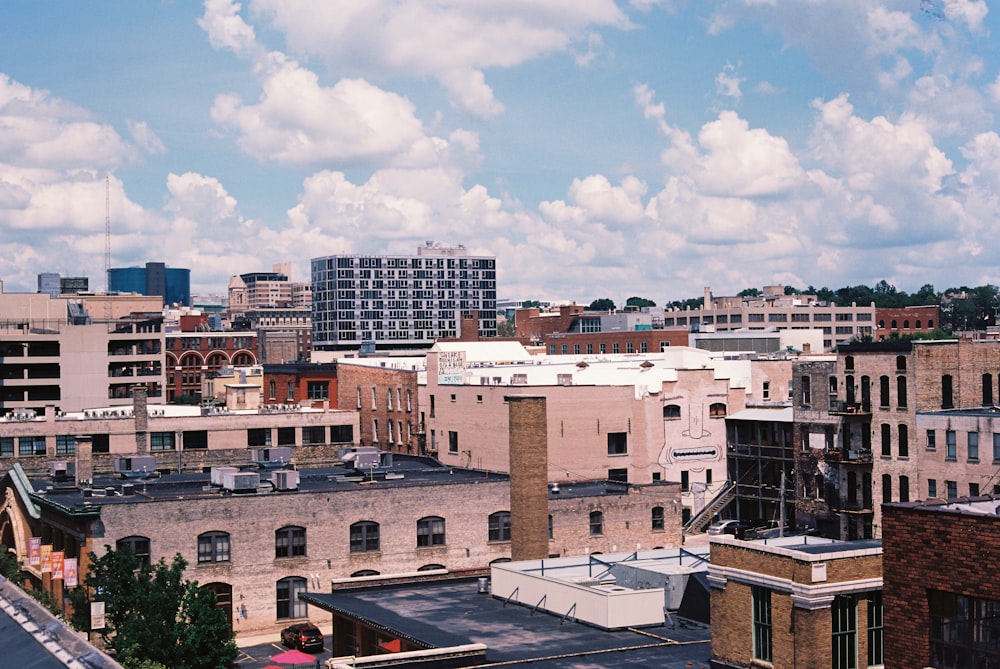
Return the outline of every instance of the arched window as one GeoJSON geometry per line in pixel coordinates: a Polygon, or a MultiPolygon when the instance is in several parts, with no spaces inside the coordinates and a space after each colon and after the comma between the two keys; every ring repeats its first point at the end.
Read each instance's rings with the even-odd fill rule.
{"type": "Polygon", "coordinates": [[[807,375],[800,376],[800,396],[802,405],[809,407],[811,404],[811,378],[807,375]]]}
{"type": "Polygon", "coordinates": [[[429,564],[423,565],[416,570],[419,572],[431,571],[442,570],[446,570],[446,566],[439,564],[433,563],[429,564]]]}
{"type": "Polygon", "coordinates": [[[910,323],[908,319],[905,319],[903,323],[903,329],[909,329],[910,327],[910,323]]]}
{"type": "Polygon", "coordinates": [[[907,392],[907,382],[905,376],[897,376],[897,406],[900,408],[906,408],[908,403],[907,392]]]}
{"type": "Polygon", "coordinates": [[[140,566],[147,567],[151,564],[150,555],[151,547],[151,543],[149,538],[141,536],[130,536],[116,541],[116,551],[128,551],[138,559],[140,566]]]}
{"type": "Polygon", "coordinates": [[[830,376],[829,379],[829,395],[835,398],[838,393],[838,380],[836,376],[830,376]]]}
{"type": "Polygon", "coordinates": [[[198,536],[197,549],[197,560],[199,564],[225,562],[230,562],[230,534],[219,531],[213,531],[204,533],[198,536]]]}
{"type": "Polygon", "coordinates": [[[927,328],[929,329],[933,329],[934,327],[934,321],[931,319],[928,320],[927,328]]]}
{"type": "Polygon", "coordinates": [[[291,526],[287,526],[280,529],[275,532],[275,558],[295,557],[306,556],[306,531],[304,527],[291,526]]]}
{"type": "Polygon", "coordinates": [[[427,547],[444,545],[446,537],[445,532],[445,519],[435,516],[421,518],[417,523],[417,547],[427,547]]]}
{"type": "Polygon", "coordinates": [[[651,529],[655,531],[664,530],[665,528],[665,523],[664,508],[661,506],[656,506],[651,508],[651,529]]]}
{"type": "Polygon", "coordinates": [[[663,419],[680,419],[681,415],[681,410],[679,405],[673,404],[664,405],[663,410],[663,419]]]}
{"type": "Polygon", "coordinates": [[[245,352],[239,352],[233,358],[233,366],[239,367],[242,366],[250,366],[256,364],[256,361],[252,355],[252,354],[245,352]]]}
{"type": "Polygon", "coordinates": [[[854,370],[854,356],[845,356],[845,370],[854,370]]]}
{"type": "Polygon", "coordinates": [[[511,541],[511,519],[509,511],[499,511],[492,514],[488,517],[488,540],[492,542],[495,541],[511,541]]]}
{"type": "Polygon", "coordinates": [[[359,570],[352,573],[350,575],[351,578],[355,578],[375,576],[381,575],[379,571],[368,569],[362,569],[364,570],[359,570]]]}
{"type": "Polygon", "coordinates": [[[223,353],[214,353],[208,356],[206,366],[211,371],[217,371],[228,364],[228,359],[223,353]]]}
{"type": "Polygon", "coordinates": [[[994,402],[993,393],[993,379],[992,374],[988,373],[982,374],[982,402],[984,406],[992,406],[994,402]]]}
{"type": "Polygon", "coordinates": [[[350,527],[349,534],[350,552],[355,553],[376,551],[380,551],[380,527],[378,523],[370,521],[362,521],[354,523],[350,527]]]}
{"type": "Polygon", "coordinates": [[[276,616],[278,620],[297,618],[306,618],[308,615],[306,602],[299,600],[299,594],[307,591],[307,583],[305,578],[299,577],[287,577],[276,582],[276,616]]]}
{"type": "Polygon", "coordinates": [[[896,357],[896,371],[905,371],[907,367],[907,363],[906,356],[900,355],[896,357]]]}
{"type": "Polygon", "coordinates": [[[589,531],[590,535],[599,535],[603,534],[603,512],[599,511],[594,511],[589,513],[589,531]]]}
{"type": "Polygon", "coordinates": [[[881,455],[885,457],[891,457],[891,426],[887,423],[881,423],[881,455]]]}
{"type": "Polygon", "coordinates": [[[898,428],[899,444],[898,449],[900,458],[908,458],[908,426],[905,424],[900,424],[898,428]]]}
{"type": "Polygon", "coordinates": [[[893,319],[891,322],[891,329],[895,330],[896,329],[898,328],[897,321],[898,320],[893,319]]]}
{"type": "Polygon", "coordinates": [[[846,400],[849,405],[853,405],[856,400],[857,389],[855,385],[855,378],[852,374],[845,377],[845,384],[846,400]]]}
{"type": "Polygon", "coordinates": [[[888,376],[884,375],[880,377],[880,407],[888,407],[890,402],[890,381],[888,376]]]}
{"type": "Polygon", "coordinates": [[[712,418],[716,418],[725,417],[727,414],[727,406],[723,403],[711,403],[709,410],[709,416],[712,418]]]}
{"type": "Polygon", "coordinates": [[[915,322],[915,329],[921,329],[921,325],[922,321],[919,319],[918,318],[915,322]]]}
{"type": "Polygon", "coordinates": [[[899,476],[899,502],[904,503],[909,501],[909,476],[899,476]]]}
{"type": "Polygon", "coordinates": [[[884,320],[879,320],[878,325],[878,329],[883,329],[885,328],[885,324],[884,320]]]}
{"type": "Polygon", "coordinates": [[[882,499],[883,503],[892,503],[892,477],[888,474],[882,475],[882,499]]]}
{"type": "Polygon", "coordinates": [[[215,597],[215,608],[221,609],[226,616],[227,622],[231,627],[233,618],[232,599],[232,587],[230,584],[221,582],[211,582],[199,586],[214,593],[215,597]]]}
{"type": "Polygon", "coordinates": [[[512,559],[508,557],[499,557],[489,562],[490,565],[510,562],[513,560],[512,559]]]}

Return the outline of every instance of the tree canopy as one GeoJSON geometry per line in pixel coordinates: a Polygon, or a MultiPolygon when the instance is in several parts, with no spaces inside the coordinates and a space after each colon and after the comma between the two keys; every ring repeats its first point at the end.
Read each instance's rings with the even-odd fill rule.
{"type": "Polygon", "coordinates": [[[598,298],[592,301],[585,309],[589,311],[610,311],[616,309],[616,305],[612,299],[606,297],[604,298],[598,298]]]}
{"type": "Polygon", "coordinates": [[[639,308],[646,307],[655,307],[656,303],[653,301],[643,297],[633,296],[626,299],[626,307],[635,307],[639,308]]]}
{"type": "Polygon", "coordinates": [[[233,632],[223,611],[215,607],[215,594],[182,577],[187,563],[178,553],[169,565],[164,559],[146,566],[128,549],[117,551],[108,548],[107,553],[100,557],[90,553],[90,570],[85,580],[86,588],[75,589],[71,596],[74,611],[72,621],[78,629],[90,630],[90,601],[104,601],[107,627],[99,632],[107,646],[115,651],[116,659],[127,669],[161,666],[177,669],[213,669],[230,665],[238,655],[233,632]]]}

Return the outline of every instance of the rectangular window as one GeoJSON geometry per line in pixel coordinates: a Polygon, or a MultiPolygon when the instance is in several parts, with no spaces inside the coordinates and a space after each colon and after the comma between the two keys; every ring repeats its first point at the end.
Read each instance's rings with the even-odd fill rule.
{"type": "Polygon", "coordinates": [[[277,430],[277,446],[294,446],[296,443],[295,427],[279,427],[277,430]]]}
{"type": "Polygon", "coordinates": [[[102,434],[92,434],[92,453],[110,453],[110,438],[109,434],[104,433],[102,434]]]}
{"type": "Polygon", "coordinates": [[[302,429],[302,445],[320,445],[326,443],[326,429],[322,426],[304,426],[302,429]]]}
{"type": "Polygon", "coordinates": [[[883,611],[883,599],[881,591],[874,591],[867,594],[868,623],[867,630],[868,666],[884,665],[884,642],[883,611]]]}
{"type": "Polygon", "coordinates": [[[606,344],[604,343],[600,343],[599,346],[599,350],[600,354],[605,354],[606,352],[606,344]]]}
{"type": "Polygon", "coordinates": [[[608,470],[607,479],[611,481],[622,483],[628,483],[628,468],[614,468],[608,470]]]}
{"type": "Polygon", "coordinates": [[[334,425],[330,427],[330,443],[353,443],[353,425],[334,425]]]}
{"type": "Polygon", "coordinates": [[[928,498],[937,498],[937,484],[935,479],[928,479],[928,498]]]}
{"type": "Polygon", "coordinates": [[[294,401],[295,396],[294,389],[294,382],[290,380],[287,384],[287,394],[286,401],[290,402],[294,401]]]}
{"type": "Polygon", "coordinates": [[[630,353],[634,353],[634,342],[630,341],[626,343],[626,352],[632,354],[630,353]]]}
{"type": "Polygon", "coordinates": [[[957,459],[957,441],[956,432],[952,430],[948,430],[946,433],[946,459],[953,460],[957,459]]]}
{"type": "Polygon", "coordinates": [[[620,352],[620,347],[619,343],[615,342],[612,345],[612,349],[613,353],[617,353],[616,354],[620,352]]]}
{"type": "Polygon", "coordinates": [[[973,462],[978,462],[979,458],[979,436],[977,432],[969,432],[967,435],[967,451],[968,461],[973,462]]]}
{"type": "Polygon", "coordinates": [[[14,437],[0,437],[0,457],[12,457],[14,454],[14,437]]]}
{"type": "Polygon", "coordinates": [[[611,432],[607,434],[608,455],[622,455],[627,454],[627,433],[623,432],[611,432]]]}
{"type": "Polygon", "coordinates": [[[690,488],[690,476],[688,470],[681,470],[681,488],[682,492],[688,492],[690,488]]]}
{"type": "Polygon", "coordinates": [[[448,431],[448,449],[449,453],[456,454],[458,453],[458,435],[457,431],[448,431]]]}
{"type": "Polygon", "coordinates": [[[1000,613],[1000,601],[976,598],[942,591],[928,590],[929,624],[925,629],[929,629],[930,653],[929,661],[924,664],[940,667],[995,667],[998,659],[996,621],[1000,613]]]}
{"type": "Polygon", "coordinates": [[[946,481],[946,490],[948,499],[955,499],[958,495],[957,482],[953,481],[946,481]]]}
{"type": "Polygon", "coordinates": [[[936,431],[932,429],[928,429],[926,433],[927,437],[926,446],[926,450],[931,451],[936,450],[936,431]]]}
{"type": "Polygon", "coordinates": [[[751,586],[753,619],[753,659],[768,662],[772,662],[772,629],[771,590],[760,586],[751,586]]]}
{"type": "Polygon", "coordinates": [[[574,344],[573,347],[573,352],[575,355],[579,355],[581,351],[581,349],[580,344],[574,344]]]}
{"type": "Polygon", "coordinates": [[[993,433],[993,459],[995,465],[1000,461],[1000,433],[993,433]]]}
{"type": "Polygon", "coordinates": [[[857,669],[857,615],[854,595],[837,595],[831,605],[832,621],[832,668],[837,669],[857,669]]]}
{"type": "Polygon", "coordinates": [[[171,451],[176,449],[175,436],[175,432],[151,432],[149,436],[150,438],[150,451],[171,451]]]}
{"type": "Polygon", "coordinates": [[[271,428],[251,428],[247,430],[247,445],[250,447],[267,447],[271,446],[271,428]]]}
{"type": "Polygon", "coordinates": [[[762,401],[770,401],[770,381],[763,381],[762,394],[762,401]]]}
{"type": "Polygon", "coordinates": [[[325,381],[309,381],[307,384],[307,397],[311,400],[324,400],[329,399],[329,382],[325,381]]]}
{"type": "Polygon", "coordinates": [[[46,453],[44,436],[29,436],[18,438],[18,455],[22,456],[45,455],[46,453]]]}
{"type": "Polygon", "coordinates": [[[974,482],[969,482],[969,495],[973,497],[979,496],[980,492],[980,487],[978,483],[974,482]]]}
{"type": "Polygon", "coordinates": [[[75,449],[76,437],[73,435],[58,435],[56,438],[56,455],[71,455],[75,453],[75,449]]]}
{"type": "Polygon", "coordinates": [[[182,445],[185,450],[198,449],[208,449],[208,430],[190,430],[182,432],[182,445]]]}

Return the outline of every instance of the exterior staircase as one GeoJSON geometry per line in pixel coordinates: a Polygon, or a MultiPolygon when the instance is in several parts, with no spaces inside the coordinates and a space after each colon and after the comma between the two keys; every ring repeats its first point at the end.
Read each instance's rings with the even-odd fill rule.
{"type": "Polygon", "coordinates": [[[685,523],[682,530],[684,535],[701,533],[705,532],[716,514],[736,498],[736,487],[733,481],[727,479],[713,500],[707,504],[685,523]]]}

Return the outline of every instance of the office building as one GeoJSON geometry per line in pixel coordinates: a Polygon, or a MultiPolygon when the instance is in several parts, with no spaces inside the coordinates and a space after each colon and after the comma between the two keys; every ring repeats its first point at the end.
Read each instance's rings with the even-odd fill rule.
{"type": "Polygon", "coordinates": [[[190,269],[166,267],[163,262],[147,262],[145,267],[112,268],[108,270],[109,292],[129,292],[144,295],[157,295],[162,297],[166,305],[176,304],[190,306],[191,302],[190,279],[190,269]]]}
{"type": "Polygon", "coordinates": [[[460,331],[464,316],[469,317],[475,313],[476,337],[496,337],[496,257],[469,255],[464,246],[443,246],[429,242],[414,255],[402,256],[339,255],[312,259],[313,329],[313,349],[339,352],[358,350],[366,343],[384,351],[430,347],[437,339],[457,339],[472,334],[460,331]]]}

